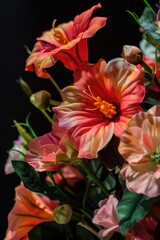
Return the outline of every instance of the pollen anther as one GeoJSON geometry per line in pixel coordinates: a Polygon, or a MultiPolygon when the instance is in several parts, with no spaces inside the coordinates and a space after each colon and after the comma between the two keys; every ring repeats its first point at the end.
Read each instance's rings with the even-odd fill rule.
{"type": "Polygon", "coordinates": [[[69,41],[66,35],[62,29],[58,27],[56,28],[54,28],[54,37],[59,43],[64,44],[64,45],[68,43],[69,41]]]}
{"type": "Polygon", "coordinates": [[[96,100],[98,100],[94,103],[94,107],[95,106],[100,109],[100,110],[106,117],[110,119],[114,117],[117,113],[116,108],[113,104],[103,100],[98,96],[97,98],[96,96],[96,100]]]}

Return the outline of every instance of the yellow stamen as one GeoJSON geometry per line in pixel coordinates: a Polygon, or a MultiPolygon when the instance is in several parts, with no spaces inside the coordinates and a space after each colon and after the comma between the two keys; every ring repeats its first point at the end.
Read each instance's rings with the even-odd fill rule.
{"type": "Polygon", "coordinates": [[[56,28],[54,28],[54,37],[59,43],[64,44],[64,45],[68,43],[69,41],[66,35],[62,29],[58,27],[56,28]]]}
{"type": "Polygon", "coordinates": [[[110,119],[114,117],[114,115],[118,114],[117,113],[116,108],[112,103],[107,102],[103,100],[98,96],[97,98],[96,96],[96,100],[98,100],[94,103],[94,107],[95,106],[100,109],[100,110],[106,117],[110,119]]]}

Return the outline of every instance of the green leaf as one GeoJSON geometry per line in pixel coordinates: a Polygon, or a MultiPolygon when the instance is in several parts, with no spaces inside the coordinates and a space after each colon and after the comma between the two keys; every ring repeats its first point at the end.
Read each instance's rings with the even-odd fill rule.
{"type": "Polygon", "coordinates": [[[155,21],[156,23],[156,13],[150,9],[151,8],[146,7],[143,12],[141,17],[139,19],[139,23],[144,30],[145,37],[148,42],[156,47],[157,45],[160,41],[160,35],[158,31],[157,30],[159,29],[157,25],[156,27],[155,21]]]}
{"type": "Polygon", "coordinates": [[[119,224],[121,231],[123,234],[129,230],[135,225],[142,219],[144,218],[144,217],[148,212],[148,210],[143,207],[143,203],[144,201],[149,199],[149,197],[142,195],[144,194],[139,194],[133,193],[131,192],[127,189],[123,195],[121,200],[117,207],[116,212],[119,224]]]}
{"type": "Polygon", "coordinates": [[[24,183],[25,187],[32,191],[36,192],[40,192],[40,194],[43,190],[40,177],[38,172],[36,172],[34,168],[26,162],[25,161],[17,160],[13,160],[12,163],[14,169],[17,174],[20,178],[23,183],[24,183]]]}
{"type": "Polygon", "coordinates": [[[144,99],[143,102],[146,103],[150,104],[152,106],[156,105],[160,105],[160,101],[159,92],[155,92],[150,90],[151,91],[148,90],[144,99]]]}
{"type": "Polygon", "coordinates": [[[139,20],[139,18],[135,13],[128,10],[127,11],[134,19],[138,24],[140,26],[141,26],[139,20]]]}

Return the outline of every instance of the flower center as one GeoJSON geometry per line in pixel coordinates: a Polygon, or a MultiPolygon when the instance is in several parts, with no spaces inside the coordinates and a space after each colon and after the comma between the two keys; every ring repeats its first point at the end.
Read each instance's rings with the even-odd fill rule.
{"type": "Polygon", "coordinates": [[[64,45],[68,43],[69,41],[66,35],[62,29],[57,27],[58,28],[54,28],[54,37],[59,43],[64,44],[64,45]]]}
{"type": "Polygon", "coordinates": [[[96,98],[96,102],[94,103],[94,107],[95,106],[100,109],[100,110],[106,117],[110,119],[114,117],[117,113],[116,108],[113,104],[103,100],[98,96],[96,98]]]}
{"type": "Polygon", "coordinates": [[[160,162],[160,154],[157,146],[154,153],[154,154],[150,156],[151,161],[155,161],[158,165],[160,162]]]}

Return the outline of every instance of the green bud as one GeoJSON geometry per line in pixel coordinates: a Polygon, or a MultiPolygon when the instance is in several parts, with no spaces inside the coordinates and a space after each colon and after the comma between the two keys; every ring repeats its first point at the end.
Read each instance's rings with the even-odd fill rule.
{"type": "Polygon", "coordinates": [[[45,90],[41,90],[31,95],[30,98],[31,103],[37,108],[43,110],[47,109],[49,107],[49,103],[51,99],[51,94],[45,90]]]}
{"type": "Polygon", "coordinates": [[[58,207],[54,209],[53,213],[54,217],[54,220],[59,224],[65,224],[69,222],[71,220],[73,211],[72,212],[72,208],[67,204],[62,204],[64,205],[58,206],[58,207]]]}
{"type": "Polygon", "coordinates": [[[29,98],[33,93],[29,85],[21,78],[20,77],[18,81],[17,79],[17,81],[22,89],[29,98]]]}

